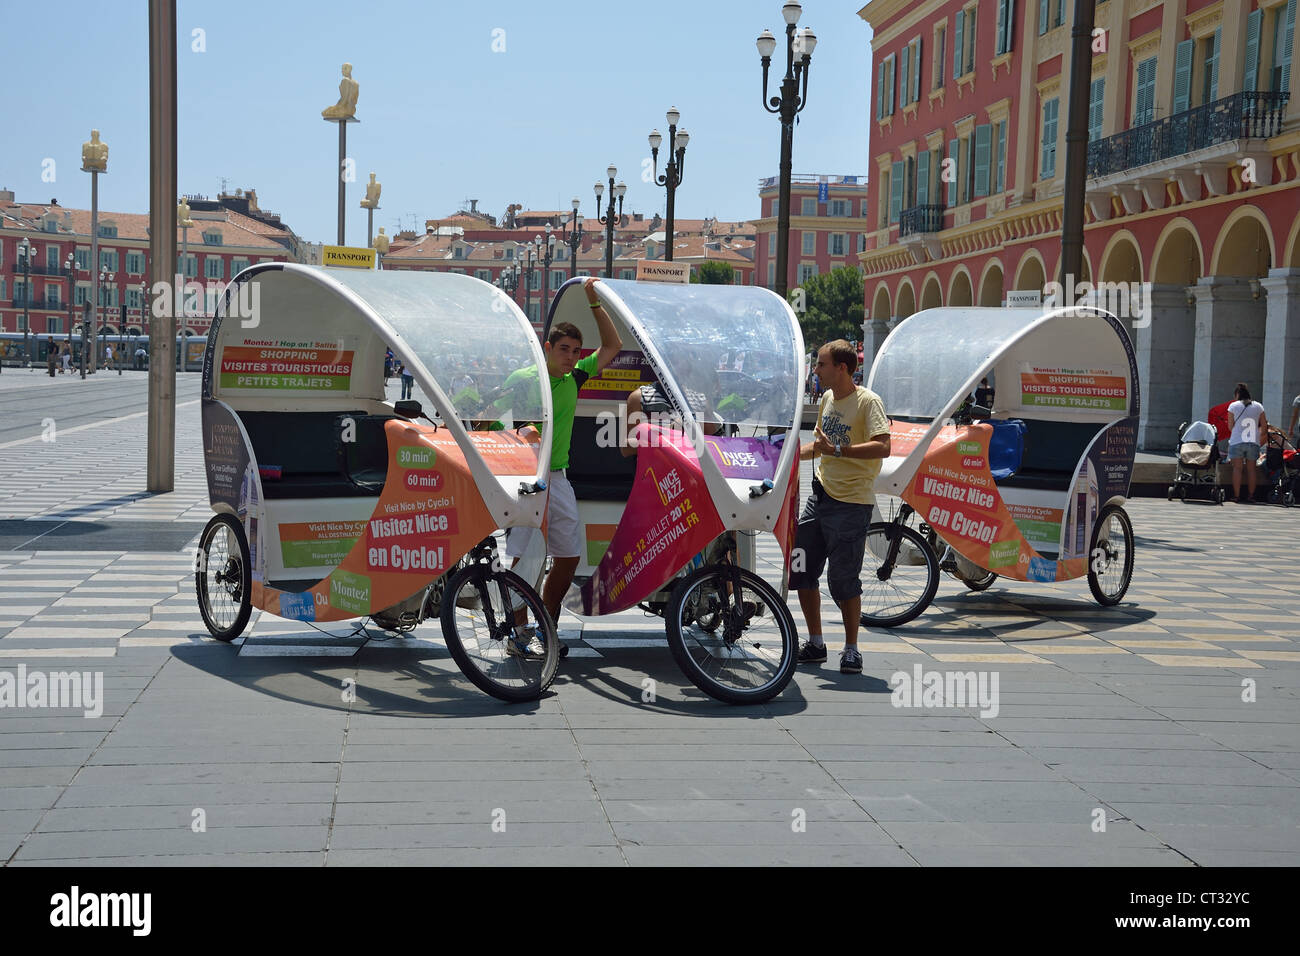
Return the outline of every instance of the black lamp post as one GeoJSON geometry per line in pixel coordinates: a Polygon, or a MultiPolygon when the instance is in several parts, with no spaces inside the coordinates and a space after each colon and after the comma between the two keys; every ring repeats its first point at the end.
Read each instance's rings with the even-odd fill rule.
{"type": "Polygon", "coordinates": [[[768,78],[771,59],[777,44],[776,38],[765,29],[755,42],[761,58],[764,109],[779,116],[781,125],[781,145],[779,198],[777,239],[776,292],[784,298],[788,288],[789,207],[791,190],[793,133],[795,117],[806,106],[808,77],[811,55],[818,40],[809,27],[797,32],[795,28],[803,8],[797,0],[788,0],[781,9],[785,22],[787,65],[779,96],[768,98],[768,78]]]}
{"type": "Polygon", "coordinates": [[[29,238],[25,238],[18,245],[18,251],[23,259],[24,283],[24,294],[23,301],[24,311],[23,330],[24,334],[23,367],[30,367],[29,334],[30,322],[29,307],[32,300],[31,291],[30,268],[31,258],[36,253],[36,248],[29,238]]]}
{"type": "Polygon", "coordinates": [[[517,304],[516,291],[518,287],[519,279],[521,268],[517,260],[511,265],[506,267],[498,278],[497,283],[517,304]]]}
{"type": "MultiPolygon", "coordinates": [[[[627,188],[625,183],[620,182],[616,185],[617,168],[611,164],[606,170],[609,188],[609,198],[606,213],[598,216],[598,221],[605,226],[606,238],[606,263],[605,278],[613,278],[613,245],[615,224],[622,214],[623,200],[627,188]],[[617,198],[617,211],[614,205],[617,198]]],[[[606,188],[604,183],[597,182],[594,187],[598,214],[602,197],[606,188]]]]}
{"type": "Polygon", "coordinates": [[[667,192],[665,226],[665,261],[673,261],[675,191],[682,181],[684,165],[684,156],[690,135],[684,130],[676,129],[681,113],[674,107],[667,112],[669,147],[669,158],[663,175],[659,175],[657,169],[657,157],[663,138],[657,129],[650,133],[648,138],[651,148],[654,174],[656,184],[666,186],[667,192]]]}
{"type": "Polygon", "coordinates": [[[525,293],[525,314],[532,323],[531,306],[531,278],[533,270],[533,257],[534,249],[532,243],[524,242],[519,248],[526,251],[523,260],[523,282],[525,293]]]}
{"type": "Polygon", "coordinates": [[[535,236],[533,243],[537,250],[537,255],[542,271],[542,277],[540,306],[541,320],[545,322],[545,316],[548,309],[549,275],[549,268],[553,260],[556,243],[556,237],[548,223],[546,234],[544,238],[540,235],[535,236]]]}
{"type": "Polygon", "coordinates": [[[570,250],[570,279],[576,277],[577,261],[577,255],[584,235],[583,218],[579,213],[581,203],[579,198],[575,197],[572,201],[573,212],[570,222],[570,230],[565,239],[566,244],[570,250]]]}
{"type": "Polygon", "coordinates": [[[75,291],[75,253],[69,252],[65,260],[65,271],[68,278],[68,325],[67,342],[70,351],[71,347],[72,328],[75,321],[74,305],[75,291]]]}

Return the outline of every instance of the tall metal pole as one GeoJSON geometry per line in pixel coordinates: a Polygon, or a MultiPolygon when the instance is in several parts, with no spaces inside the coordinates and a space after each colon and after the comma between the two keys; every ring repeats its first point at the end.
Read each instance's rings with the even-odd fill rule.
{"type": "Polygon", "coordinates": [[[26,250],[24,256],[24,359],[23,363],[24,367],[30,367],[29,329],[30,325],[29,306],[31,299],[30,266],[30,261],[33,249],[29,239],[25,239],[26,250]]]}
{"type": "MultiPolygon", "coordinates": [[[[164,273],[162,265],[176,261],[177,131],[177,99],[176,0],[149,0],[150,124],[150,256],[155,277],[164,273]]],[[[175,312],[178,298],[183,295],[183,285],[170,296],[159,297],[162,303],[171,303],[158,314],[159,306],[154,304],[154,320],[150,324],[150,359],[148,375],[147,466],[147,489],[151,492],[170,492],[174,489],[175,457],[176,370],[170,351],[175,347],[175,312]]]]}
{"type": "Polygon", "coordinates": [[[347,122],[346,118],[338,122],[339,130],[339,161],[336,169],[338,177],[338,209],[337,242],[339,246],[345,245],[345,182],[343,172],[346,159],[346,130],[347,122]]]}
{"type": "MultiPolygon", "coordinates": [[[[99,263],[98,246],[98,170],[92,170],[92,217],[91,226],[92,240],[90,269],[92,285],[91,301],[96,311],[96,320],[99,303],[100,288],[98,278],[99,263]]],[[[95,354],[97,344],[96,321],[92,320],[90,330],[83,330],[83,356],[89,344],[90,350],[88,365],[90,374],[94,374],[96,365],[95,354]]]]}
{"type": "MultiPolygon", "coordinates": [[[[181,287],[177,291],[179,298],[179,306],[177,312],[179,328],[178,333],[180,344],[177,349],[177,370],[183,370],[183,358],[185,350],[186,309],[185,296],[185,288],[188,283],[188,225],[183,224],[193,221],[188,218],[188,204],[181,204],[185,211],[181,229],[182,233],[182,250],[180,258],[181,267],[179,271],[181,278],[181,287]]],[[[178,208],[178,216],[182,212],[178,208]]]]}
{"type": "Polygon", "coordinates": [[[1066,138],[1066,159],[1061,247],[1062,251],[1060,280],[1067,302],[1074,302],[1074,284],[1082,275],[1084,241],[1083,236],[1087,167],[1088,120],[1092,33],[1095,19],[1095,0],[1076,0],[1072,37],[1072,53],[1066,138]]]}
{"type": "Polygon", "coordinates": [[[525,313],[531,323],[532,320],[531,311],[531,282],[533,249],[531,244],[527,244],[527,252],[526,265],[524,273],[525,305],[525,313]]]}

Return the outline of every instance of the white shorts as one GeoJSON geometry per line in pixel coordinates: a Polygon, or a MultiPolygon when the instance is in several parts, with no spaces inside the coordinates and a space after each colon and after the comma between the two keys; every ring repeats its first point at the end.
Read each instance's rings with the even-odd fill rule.
{"type": "MultiPolygon", "coordinates": [[[[563,470],[549,472],[547,516],[547,551],[553,558],[572,558],[581,556],[581,539],[577,503],[574,491],[563,470]]],[[[507,556],[514,558],[522,557],[538,533],[538,529],[517,527],[509,530],[506,552],[507,556]]]]}

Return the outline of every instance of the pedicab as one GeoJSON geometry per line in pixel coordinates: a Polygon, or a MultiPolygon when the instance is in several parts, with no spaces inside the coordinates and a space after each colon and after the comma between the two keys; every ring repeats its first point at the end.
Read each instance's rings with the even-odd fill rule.
{"type": "Polygon", "coordinates": [[[898,325],[879,348],[867,385],[882,397],[891,420],[892,455],[883,463],[876,490],[902,499],[891,519],[870,525],[863,571],[862,625],[892,628],[912,620],[934,600],[942,568],[975,592],[989,587],[999,576],[1026,582],[1065,582],[1086,575],[1094,599],[1104,606],[1117,604],[1126,594],[1133,571],[1134,537],[1125,508],[1135,458],[1140,392],[1134,349],[1124,325],[1112,314],[1090,306],[1070,309],[1018,308],[940,308],[918,312],[898,325]],[[975,406],[972,392],[985,376],[994,384],[992,407],[975,406]]]}
{"type": "Polygon", "coordinates": [[[559,641],[536,591],[496,560],[493,535],[501,528],[542,526],[550,429],[525,434],[515,423],[550,421],[550,390],[523,390],[497,402],[498,431],[467,429],[450,394],[451,381],[471,369],[485,379],[543,363],[539,340],[516,304],[490,284],[458,274],[343,269],[265,263],[242,271],[219,304],[206,344],[201,399],[207,481],[214,516],[201,534],[195,586],[204,623],[215,638],[228,642],[242,634],[253,608],[311,625],[366,618],[385,630],[405,634],[430,617],[439,619],[447,645],[464,675],[485,692],[505,700],[535,700],[554,679],[559,656],[559,641]],[[432,407],[428,415],[417,400],[385,401],[385,347],[403,363],[432,407]]]}
{"type": "MultiPolygon", "coordinates": [[[[798,426],[806,368],[801,330],[791,309],[781,298],[762,288],[607,280],[594,283],[595,293],[619,332],[624,347],[611,366],[582,385],[578,396],[567,476],[574,487],[585,549],[564,606],[586,620],[636,607],[666,619],[667,641],[675,660],[695,686],[724,703],[762,703],[780,693],[791,679],[797,658],[797,633],[784,597],[798,498],[798,426]],[[783,555],[780,592],[756,572],[755,536],[774,533],[783,555]],[[672,412],[627,422],[626,400],[633,389],[657,383],[672,412]],[[636,450],[629,458],[621,453],[625,440],[636,450]]],[[[563,321],[577,326],[588,348],[599,336],[580,278],[562,285],[549,311],[547,329],[563,321]]],[[[524,555],[540,571],[540,554],[524,555]]]]}

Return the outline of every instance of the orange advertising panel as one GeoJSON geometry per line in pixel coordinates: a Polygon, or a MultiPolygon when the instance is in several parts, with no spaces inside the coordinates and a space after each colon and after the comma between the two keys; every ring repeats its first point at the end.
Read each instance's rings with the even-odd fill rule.
{"type": "MultiPolygon", "coordinates": [[[[299,559],[305,567],[312,556],[348,546],[332,573],[305,592],[291,593],[264,586],[256,606],[296,620],[329,621],[368,615],[403,601],[440,576],[496,527],[471,476],[463,453],[447,432],[394,419],[385,424],[388,447],[388,478],[369,519],[363,522],[301,522],[280,526],[283,550],[303,553],[299,559]]],[[[474,445],[499,473],[530,474],[535,471],[536,457],[532,445],[511,432],[474,433],[474,445]]]]}
{"type": "Polygon", "coordinates": [[[1057,581],[1079,577],[1086,569],[1083,558],[1059,561],[1042,557],[1028,541],[998,490],[988,466],[988,444],[992,434],[992,426],[979,424],[957,428],[945,427],[934,441],[902,498],[948,543],[970,561],[998,574],[1020,580],[1057,581]]]}
{"type": "Polygon", "coordinates": [[[929,424],[890,421],[891,448],[890,457],[904,457],[912,451],[921,440],[929,427],[929,424]]]}

